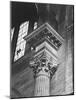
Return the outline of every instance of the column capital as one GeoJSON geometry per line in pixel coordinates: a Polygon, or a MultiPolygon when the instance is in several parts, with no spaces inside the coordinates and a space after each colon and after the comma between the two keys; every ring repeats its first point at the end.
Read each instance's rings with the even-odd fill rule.
{"type": "Polygon", "coordinates": [[[45,76],[50,77],[50,75],[53,76],[57,69],[59,65],[60,64],[54,64],[49,60],[46,58],[45,54],[41,57],[37,57],[31,61],[30,60],[30,64],[31,68],[33,68],[34,75],[36,76],[43,75],[47,75],[45,76]]]}

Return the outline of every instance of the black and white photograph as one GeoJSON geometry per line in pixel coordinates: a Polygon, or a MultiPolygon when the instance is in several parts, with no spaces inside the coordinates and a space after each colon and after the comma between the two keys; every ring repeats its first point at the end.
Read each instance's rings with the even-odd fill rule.
{"type": "Polygon", "coordinates": [[[10,1],[10,98],[15,98],[13,99],[22,98],[34,98],[47,97],[51,97],[49,98],[56,96],[63,96],[74,95],[74,5],[66,4],[61,4],[34,2],[10,1]]]}

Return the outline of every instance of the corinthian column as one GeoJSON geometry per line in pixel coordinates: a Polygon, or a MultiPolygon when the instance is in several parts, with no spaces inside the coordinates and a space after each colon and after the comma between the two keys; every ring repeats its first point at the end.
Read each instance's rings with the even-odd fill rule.
{"type": "Polygon", "coordinates": [[[35,85],[34,96],[49,96],[50,94],[50,77],[51,79],[53,75],[57,69],[57,65],[53,65],[46,57],[41,57],[43,58],[39,58],[34,60],[30,62],[30,64],[33,69],[35,81],[35,85]]]}
{"type": "Polygon", "coordinates": [[[39,28],[33,32],[29,35],[25,37],[25,41],[26,40],[28,45],[30,46],[31,50],[31,55],[33,51],[33,55],[30,56],[32,60],[31,62],[30,60],[30,65],[33,70],[34,73],[35,83],[34,96],[49,96],[50,94],[50,81],[55,72],[56,72],[57,68],[58,64],[57,66],[58,55],[58,51],[61,46],[63,41],[64,41],[62,37],[47,23],[44,24],[39,28]]]}

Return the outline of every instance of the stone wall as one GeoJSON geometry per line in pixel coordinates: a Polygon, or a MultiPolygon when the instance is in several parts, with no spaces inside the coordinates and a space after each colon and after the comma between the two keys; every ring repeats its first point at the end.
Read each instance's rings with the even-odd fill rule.
{"type": "Polygon", "coordinates": [[[74,68],[73,64],[74,66],[73,62],[74,64],[73,59],[74,61],[73,56],[73,30],[69,30],[71,31],[66,31],[65,36],[66,34],[65,38],[66,36],[64,43],[58,52],[58,57],[59,55],[58,62],[60,63],[59,67],[57,71],[53,77],[51,81],[51,95],[62,95],[73,94],[74,90],[73,89],[73,73],[74,75],[73,70],[73,66],[74,68]]]}

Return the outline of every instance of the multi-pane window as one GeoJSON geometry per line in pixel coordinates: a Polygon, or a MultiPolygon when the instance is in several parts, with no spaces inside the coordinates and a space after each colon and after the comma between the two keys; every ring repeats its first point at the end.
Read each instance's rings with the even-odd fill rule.
{"type": "Polygon", "coordinates": [[[14,59],[14,61],[18,60],[20,58],[24,55],[25,52],[26,40],[23,39],[23,37],[27,35],[28,31],[29,21],[27,21],[23,23],[20,25],[19,33],[17,41],[15,54],[14,59]]]}
{"type": "Polygon", "coordinates": [[[14,32],[15,28],[12,28],[11,31],[11,42],[14,34],[14,32]]]}
{"type": "Polygon", "coordinates": [[[37,22],[35,22],[34,25],[34,31],[37,27],[37,22]]]}

